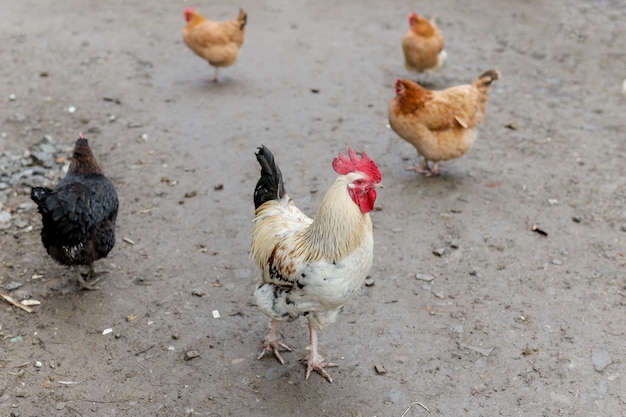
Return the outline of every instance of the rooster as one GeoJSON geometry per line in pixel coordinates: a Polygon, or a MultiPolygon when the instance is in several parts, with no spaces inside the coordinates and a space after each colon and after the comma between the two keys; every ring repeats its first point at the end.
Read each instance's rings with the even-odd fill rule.
{"type": "Polygon", "coordinates": [[[391,128],[403,139],[412,144],[424,159],[422,164],[408,169],[428,175],[437,175],[439,161],[458,158],[468,151],[476,138],[476,128],[483,120],[492,83],[500,78],[498,70],[489,70],[477,78],[472,85],[461,85],[438,91],[428,90],[409,80],[397,80],[395,85],[396,95],[389,104],[389,119],[391,128]],[[433,161],[433,166],[429,169],[429,161],[433,161]]]}
{"type": "Polygon", "coordinates": [[[438,72],[446,61],[447,54],[444,48],[444,38],[442,33],[435,23],[434,17],[429,20],[415,13],[409,14],[409,28],[405,33],[402,39],[402,44],[405,60],[405,67],[410,71],[414,71],[420,73],[426,73],[422,84],[426,84],[429,73],[438,72]]]}
{"type": "Polygon", "coordinates": [[[41,231],[41,239],[49,255],[60,264],[74,266],[81,289],[94,289],[99,279],[92,279],[89,283],[84,279],[79,269],[79,265],[89,265],[89,272],[87,278],[94,278],[93,262],[108,255],[115,244],[115,226],[118,209],[118,198],[115,188],[102,172],[92,152],[87,140],[81,134],[75,145],[72,160],[67,174],[53,189],[36,187],[31,190],[31,199],[35,202],[42,217],[43,227],[41,231]]]}
{"type": "Polygon", "coordinates": [[[215,68],[214,77],[208,82],[217,82],[218,70],[221,67],[226,67],[235,63],[239,55],[240,49],[244,41],[245,32],[245,28],[247,21],[247,15],[243,9],[241,9],[237,18],[232,20],[217,22],[209,21],[191,7],[185,10],[184,15],[187,23],[183,31],[183,39],[187,46],[195,53],[199,56],[207,60],[209,64],[215,68]]]}
{"type": "Polygon", "coordinates": [[[313,220],[299,210],[285,191],[281,172],[268,148],[261,146],[255,156],[261,166],[261,175],[254,192],[255,216],[252,236],[251,255],[262,272],[263,281],[256,289],[254,295],[258,308],[271,319],[270,330],[258,359],[271,352],[280,363],[285,363],[279,353],[280,348],[291,351],[289,347],[278,340],[276,333],[278,321],[292,321],[302,315],[307,317],[310,335],[309,354],[303,359],[307,364],[306,379],[314,369],[332,383],[332,377],[323,368],[338,366],[327,362],[318,352],[317,331],[334,322],[340,310],[362,285],[371,267],[373,255],[373,230],[369,212],[373,209],[377,194],[375,189],[381,186],[382,175],[375,163],[363,152],[360,160],[354,150],[348,149],[348,157],[341,153],[333,161],[332,166],[339,175],[325,195],[313,220]]]}

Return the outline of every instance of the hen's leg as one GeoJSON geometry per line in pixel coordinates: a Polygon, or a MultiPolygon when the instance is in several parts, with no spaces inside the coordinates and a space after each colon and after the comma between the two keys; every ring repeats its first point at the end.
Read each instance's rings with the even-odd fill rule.
{"type": "Polygon", "coordinates": [[[307,362],[307,369],[305,377],[307,380],[312,370],[316,371],[330,382],[332,382],[332,377],[322,368],[327,367],[337,367],[338,365],[334,363],[325,362],[323,357],[318,353],[317,346],[317,333],[314,327],[309,322],[310,338],[310,344],[308,348],[309,354],[302,360],[307,362]]]}
{"type": "Polygon", "coordinates": [[[418,173],[426,174],[428,175],[431,171],[429,167],[428,161],[425,157],[420,165],[416,165],[412,167],[407,168],[407,170],[414,171],[418,173]]]}
{"type": "Polygon", "coordinates": [[[428,87],[432,85],[432,84],[429,79],[430,72],[425,72],[423,76],[422,77],[421,82],[418,78],[418,80],[416,83],[424,87],[428,87]]]}
{"type": "Polygon", "coordinates": [[[271,352],[281,364],[285,364],[283,360],[279,353],[279,348],[283,348],[287,351],[291,351],[292,349],[286,345],[279,341],[276,335],[276,330],[278,321],[274,320],[271,320],[270,325],[270,331],[268,335],[265,339],[263,343],[263,349],[257,359],[261,359],[266,353],[271,352]]]}
{"type": "MultiPolygon", "coordinates": [[[[99,288],[95,286],[100,280],[100,278],[94,279],[88,283],[83,277],[80,271],[79,266],[75,266],[75,269],[77,277],[78,283],[81,289],[88,290],[98,290],[99,288]]],[[[88,278],[92,277],[94,273],[93,268],[93,263],[89,267],[89,272],[87,276],[88,278]]]]}
{"type": "Polygon", "coordinates": [[[430,169],[430,174],[427,174],[427,176],[436,175],[440,174],[439,173],[439,169],[438,162],[435,162],[433,165],[431,171],[430,169]]]}
{"type": "Polygon", "coordinates": [[[209,79],[208,82],[213,83],[218,81],[218,67],[215,67],[214,74],[213,78],[209,79]]]}

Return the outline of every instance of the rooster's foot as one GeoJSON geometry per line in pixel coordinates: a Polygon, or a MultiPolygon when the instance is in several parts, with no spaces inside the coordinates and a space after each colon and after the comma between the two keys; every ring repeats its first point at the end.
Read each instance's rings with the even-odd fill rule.
{"type": "Polygon", "coordinates": [[[279,353],[279,349],[281,348],[287,351],[292,351],[292,349],[288,346],[274,338],[272,341],[269,337],[265,340],[263,349],[257,358],[257,359],[261,359],[266,353],[272,353],[279,362],[284,365],[284,361],[279,353]]]}
{"type": "Polygon", "coordinates": [[[313,370],[317,372],[322,376],[332,383],[333,380],[329,373],[324,370],[325,367],[337,367],[339,364],[333,363],[325,362],[323,357],[318,354],[310,354],[301,361],[307,363],[307,369],[305,377],[307,380],[313,370]]]}

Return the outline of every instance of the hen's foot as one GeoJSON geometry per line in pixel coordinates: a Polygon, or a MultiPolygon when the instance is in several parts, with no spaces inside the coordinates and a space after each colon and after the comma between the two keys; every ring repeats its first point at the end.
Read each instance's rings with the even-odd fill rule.
{"type": "MultiPolygon", "coordinates": [[[[99,288],[95,285],[102,279],[100,278],[91,279],[88,283],[85,279],[77,266],[76,270],[76,274],[78,283],[81,290],[99,290],[99,288]]],[[[90,269],[89,273],[85,275],[90,278],[94,275],[93,270],[94,269],[90,269]]]]}
{"type": "Polygon", "coordinates": [[[307,369],[305,377],[307,380],[313,370],[317,372],[325,378],[332,383],[333,380],[329,373],[324,370],[325,367],[338,367],[338,364],[334,363],[325,362],[324,358],[320,355],[311,353],[306,357],[301,360],[307,363],[307,369]]]}
{"type": "Polygon", "coordinates": [[[257,359],[261,359],[267,353],[272,353],[279,362],[284,365],[284,361],[281,356],[279,352],[280,347],[286,351],[292,351],[292,349],[286,345],[275,338],[271,341],[269,336],[265,340],[263,349],[257,358],[257,359]]]}
{"type": "Polygon", "coordinates": [[[425,88],[429,88],[434,87],[435,83],[431,81],[427,80],[416,80],[415,83],[425,88]]]}
{"type": "Polygon", "coordinates": [[[431,170],[426,159],[421,164],[406,168],[406,170],[411,171],[413,171],[428,176],[432,175],[431,170]]]}
{"type": "Polygon", "coordinates": [[[214,75],[211,79],[207,80],[210,83],[217,83],[218,81],[218,67],[215,67],[214,74],[214,75]]]}

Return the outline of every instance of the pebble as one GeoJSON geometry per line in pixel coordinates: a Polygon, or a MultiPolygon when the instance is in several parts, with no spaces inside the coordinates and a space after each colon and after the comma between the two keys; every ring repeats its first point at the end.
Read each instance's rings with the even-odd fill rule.
{"type": "Polygon", "coordinates": [[[603,372],[606,367],[612,363],[609,353],[605,350],[601,349],[592,349],[592,362],[596,371],[603,372]]]}
{"type": "Polygon", "coordinates": [[[423,281],[429,282],[433,280],[434,278],[435,277],[431,275],[421,274],[416,273],[415,276],[416,279],[423,281]]]}
{"type": "Polygon", "coordinates": [[[387,370],[381,365],[380,364],[376,364],[374,368],[375,368],[376,373],[379,375],[383,375],[387,373],[387,370]]]}
{"type": "Polygon", "coordinates": [[[368,287],[373,286],[375,284],[375,280],[372,278],[368,276],[365,280],[365,285],[368,287]]]}
{"type": "Polygon", "coordinates": [[[19,282],[13,281],[10,282],[4,285],[4,288],[9,291],[13,291],[21,287],[22,287],[23,284],[19,282]]]}
{"type": "Polygon", "coordinates": [[[562,265],[562,261],[556,258],[554,258],[551,263],[558,266],[562,265]]]}
{"type": "MultiPolygon", "coordinates": [[[[31,187],[38,186],[52,186],[58,182],[69,165],[68,150],[64,149],[62,145],[54,143],[50,134],[45,134],[40,141],[32,145],[26,150],[16,153],[5,151],[0,152],[0,202],[5,204],[9,197],[14,198],[15,194],[30,197],[31,187]],[[57,157],[64,156],[62,163],[57,163],[57,157]]],[[[27,230],[34,218],[29,211],[35,208],[35,204],[29,201],[19,205],[17,211],[9,212],[0,208],[0,229],[13,228],[27,230]]]]}
{"type": "Polygon", "coordinates": [[[36,369],[42,368],[43,365],[41,361],[35,361],[34,365],[36,369]]]}
{"type": "Polygon", "coordinates": [[[11,214],[7,211],[2,210],[1,212],[0,210],[0,223],[6,223],[10,222],[12,218],[11,214]]]}
{"type": "Polygon", "coordinates": [[[192,350],[185,352],[184,360],[187,361],[196,358],[200,356],[200,352],[196,350],[192,350]]]}
{"type": "Polygon", "coordinates": [[[434,250],[433,249],[433,254],[440,257],[444,255],[445,251],[445,248],[439,248],[434,250]]]}

